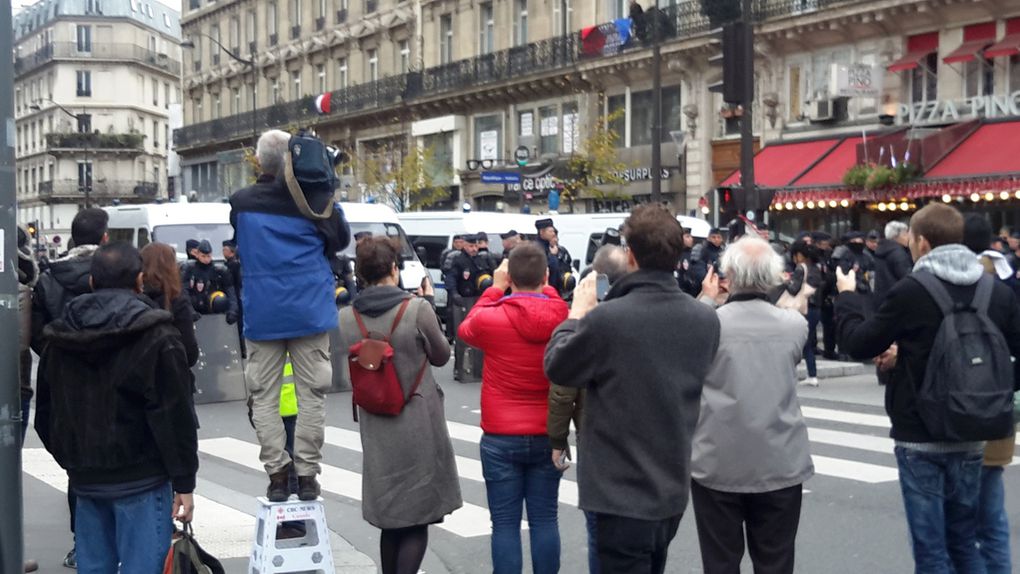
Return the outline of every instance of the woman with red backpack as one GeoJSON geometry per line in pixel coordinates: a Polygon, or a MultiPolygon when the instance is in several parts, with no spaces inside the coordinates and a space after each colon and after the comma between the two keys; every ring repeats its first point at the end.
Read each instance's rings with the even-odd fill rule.
{"type": "Polygon", "coordinates": [[[446,425],[443,394],[428,365],[442,366],[450,359],[450,347],[433,308],[431,284],[423,283],[421,297],[415,297],[399,287],[401,259],[399,247],[387,237],[370,237],[360,240],[356,249],[356,270],[361,290],[351,305],[340,312],[340,331],[351,354],[349,360],[363,448],[363,518],[382,530],[380,545],[382,574],[417,574],[428,542],[428,525],[436,523],[463,505],[452,446],[446,425]]]}

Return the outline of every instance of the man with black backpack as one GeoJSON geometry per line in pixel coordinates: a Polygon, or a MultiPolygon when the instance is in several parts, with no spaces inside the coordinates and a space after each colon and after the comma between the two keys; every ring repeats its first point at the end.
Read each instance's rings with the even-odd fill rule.
{"type": "Polygon", "coordinates": [[[840,348],[857,359],[881,356],[879,363],[892,367],[885,403],[890,419],[908,524],[912,540],[916,572],[987,572],[977,546],[978,501],[984,441],[1004,438],[1013,432],[1012,398],[1018,379],[1010,356],[1020,356],[1020,313],[1012,290],[984,273],[973,253],[962,245],[965,221],[957,209],[938,203],[918,211],[910,220],[909,245],[915,262],[914,272],[894,285],[872,318],[867,318],[868,298],[857,291],[855,273],[838,270],[836,310],[840,348]],[[895,356],[885,352],[895,342],[895,356]]]}

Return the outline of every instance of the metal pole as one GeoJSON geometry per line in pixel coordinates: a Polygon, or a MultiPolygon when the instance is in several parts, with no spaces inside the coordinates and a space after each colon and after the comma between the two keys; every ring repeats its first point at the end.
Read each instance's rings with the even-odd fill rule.
{"type": "Polygon", "coordinates": [[[654,15],[651,22],[653,47],[652,60],[653,82],[653,120],[651,169],[652,173],[651,202],[660,203],[662,199],[662,178],[661,174],[662,168],[661,148],[662,132],[662,121],[661,60],[661,52],[659,38],[659,22],[660,16],[658,6],[658,0],[656,0],[654,11],[650,10],[642,16],[646,19],[645,25],[649,25],[648,14],[654,15]]]}
{"type": "Polygon", "coordinates": [[[741,123],[741,180],[747,202],[748,211],[754,210],[756,217],[762,206],[758,206],[758,196],[755,184],[753,137],[752,106],[754,99],[754,61],[753,30],[754,22],[751,0],[742,0],[742,16],[745,23],[745,33],[744,52],[741,56],[747,64],[741,68],[746,73],[742,79],[744,83],[741,123]]]}
{"type": "Polygon", "coordinates": [[[88,146],[87,141],[90,134],[86,134],[84,141],[84,146],[83,150],[85,161],[86,177],[84,183],[85,209],[89,209],[91,207],[90,202],[90,195],[92,182],[94,178],[93,168],[94,169],[93,164],[88,161],[88,146]]]}
{"type": "Polygon", "coordinates": [[[255,52],[252,50],[250,62],[252,81],[251,85],[252,99],[251,120],[252,134],[252,150],[254,151],[257,147],[258,138],[257,121],[256,108],[257,104],[256,97],[257,78],[255,66],[256,56],[255,52]]]}
{"type": "MultiPolygon", "coordinates": [[[[21,411],[19,365],[19,308],[17,292],[16,249],[17,244],[15,178],[13,82],[7,81],[0,90],[0,172],[0,261],[0,341],[5,341],[0,346],[0,572],[9,573],[23,572],[23,508],[21,470],[21,411]]],[[[0,54],[11,54],[13,49],[12,18],[12,2],[2,2],[0,9],[0,54]]],[[[13,78],[13,60],[3,56],[0,60],[0,78],[13,78]]]]}

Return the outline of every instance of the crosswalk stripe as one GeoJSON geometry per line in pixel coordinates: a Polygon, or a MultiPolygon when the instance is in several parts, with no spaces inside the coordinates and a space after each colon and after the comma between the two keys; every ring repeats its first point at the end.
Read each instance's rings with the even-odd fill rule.
{"type": "Polygon", "coordinates": [[[812,460],[814,464],[816,474],[848,479],[874,484],[898,480],[898,472],[896,468],[860,462],[822,456],[812,455],[812,460]]]}
{"type": "MultiPolygon", "coordinates": [[[[207,551],[221,559],[247,557],[250,553],[255,524],[255,517],[201,496],[194,495],[195,519],[193,525],[196,537],[207,551]]],[[[26,448],[22,450],[23,471],[59,491],[67,492],[68,482],[66,471],[60,467],[48,452],[42,448],[26,448]]]]}
{"type": "MultiPolygon", "coordinates": [[[[342,428],[327,426],[325,430],[325,440],[328,444],[361,453],[362,447],[359,433],[342,428]]],[[[481,462],[475,459],[459,456],[455,456],[458,473],[462,478],[478,482],[484,482],[484,477],[481,462]]],[[[561,478],[559,489],[559,503],[577,506],[578,502],[578,490],[576,482],[561,478]]]]}
{"type": "Polygon", "coordinates": [[[809,419],[815,419],[888,429],[892,427],[888,417],[881,415],[875,415],[831,409],[815,407],[802,406],[801,409],[803,416],[809,419]]]}
{"type": "MultiPolygon", "coordinates": [[[[199,447],[201,452],[219,458],[259,471],[264,471],[259,459],[260,447],[255,444],[228,437],[200,440],[199,447]]],[[[471,537],[487,535],[491,532],[490,517],[487,509],[465,502],[462,507],[446,517],[439,527],[461,537],[471,537]]],[[[321,464],[322,473],[320,477],[321,486],[324,491],[358,501],[362,500],[362,475],[357,473],[326,464],[321,464]]]]}
{"type": "Polygon", "coordinates": [[[895,442],[888,438],[824,429],[808,427],[809,440],[812,442],[839,446],[887,454],[893,454],[895,442]]]}

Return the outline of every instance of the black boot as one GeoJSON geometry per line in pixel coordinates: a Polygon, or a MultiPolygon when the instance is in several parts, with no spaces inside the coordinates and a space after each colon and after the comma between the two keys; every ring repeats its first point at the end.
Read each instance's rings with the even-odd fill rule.
{"type": "Polygon", "coordinates": [[[320,486],[315,476],[298,476],[298,498],[303,501],[312,501],[317,499],[321,492],[320,486]]]}
{"type": "Polygon", "coordinates": [[[270,482],[267,491],[267,497],[270,502],[285,502],[288,498],[290,493],[288,480],[290,469],[290,464],[279,471],[270,475],[270,482]]]}

